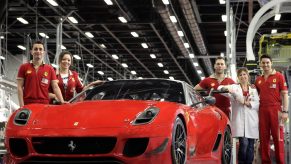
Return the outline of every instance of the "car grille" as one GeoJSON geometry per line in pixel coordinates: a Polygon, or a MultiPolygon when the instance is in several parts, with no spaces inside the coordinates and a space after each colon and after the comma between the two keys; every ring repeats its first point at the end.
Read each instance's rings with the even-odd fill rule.
{"type": "Polygon", "coordinates": [[[112,151],[116,143],[117,139],[114,137],[60,137],[54,138],[56,137],[33,137],[32,140],[32,144],[35,151],[40,154],[104,154],[108,153],[112,151]]]}

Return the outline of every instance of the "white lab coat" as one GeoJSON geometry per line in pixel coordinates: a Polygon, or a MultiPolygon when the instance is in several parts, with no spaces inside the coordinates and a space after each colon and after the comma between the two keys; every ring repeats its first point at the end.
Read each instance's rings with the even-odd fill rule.
{"type": "MultiPolygon", "coordinates": [[[[222,94],[230,98],[231,102],[232,115],[231,122],[232,136],[235,137],[243,137],[257,139],[259,138],[259,121],[258,117],[259,103],[259,96],[257,91],[256,88],[249,86],[249,92],[250,96],[249,97],[251,105],[251,108],[248,107],[239,102],[240,99],[243,103],[244,98],[242,89],[241,88],[240,84],[231,84],[233,85],[228,85],[228,88],[232,90],[234,92],[231,94],[222,94]]],[[[218,89],[220,89],[224,86],[219,86],[218,89]]]]}

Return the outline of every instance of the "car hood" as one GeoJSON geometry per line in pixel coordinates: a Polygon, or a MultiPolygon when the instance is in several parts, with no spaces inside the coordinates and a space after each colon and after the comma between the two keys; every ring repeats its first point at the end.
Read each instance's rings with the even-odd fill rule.
{"type": "Polygon", "coordinates": [[[135,119],[138,113],[143,111],[147,108],[151,106],[168,106],[175,103],[149,101],[125,100],[120,100],[108,101],[103,100],[101,101],[94,101],[82,102],[73,104],[69,104],[57,106],[48,106],[43,108],[45,109],[34,111],[37,112],[33,114],[31,120],[30,119],[31,128],[94,128],[112,128],[129,126],[131,121],[135,119]],[[164,103],[166,105],[160,105],[164,103]]]}

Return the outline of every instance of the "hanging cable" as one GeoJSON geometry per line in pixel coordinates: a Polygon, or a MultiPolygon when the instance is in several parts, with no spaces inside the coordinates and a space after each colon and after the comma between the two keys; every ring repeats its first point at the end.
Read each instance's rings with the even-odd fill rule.
{"type": "Polygon", "coordinates": [[[36,12],[35,11],[36,17],[35,16],[36,21],[35,19],[36,24],[35,22],[36,26],[35,32],[36,38],[36,40],[39,40],[38,33],[38,0],[36,0],[36,2],[35,6],[36,12]]]}

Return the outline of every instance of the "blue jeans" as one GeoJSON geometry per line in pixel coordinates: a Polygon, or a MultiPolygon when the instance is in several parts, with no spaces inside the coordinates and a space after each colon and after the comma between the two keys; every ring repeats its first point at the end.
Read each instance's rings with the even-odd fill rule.
{"type": "Polygon", "coordinates": [[[239,164],[252,164],[252,162],[254,158],[254,145],[255,139],[248,138],[244,137],[239,137],[239,143],[238,158],[239,164]]]}

